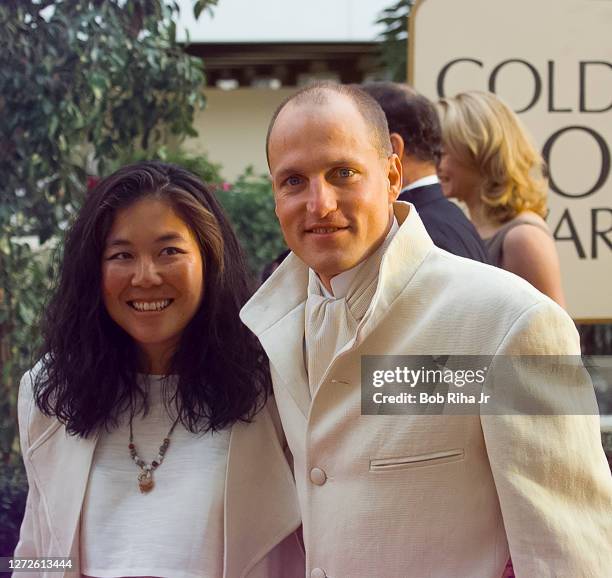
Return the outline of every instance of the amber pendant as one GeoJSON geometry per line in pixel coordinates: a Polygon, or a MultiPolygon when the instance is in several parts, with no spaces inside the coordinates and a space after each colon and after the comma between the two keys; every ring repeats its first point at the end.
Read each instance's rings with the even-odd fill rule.
{"type": "Polygon", "coordinates": [[[150,471],[145,471],[138,475],[139,488],[141,493],[148,493],[153,489],[154,485],[152,474],[150,471]]]}

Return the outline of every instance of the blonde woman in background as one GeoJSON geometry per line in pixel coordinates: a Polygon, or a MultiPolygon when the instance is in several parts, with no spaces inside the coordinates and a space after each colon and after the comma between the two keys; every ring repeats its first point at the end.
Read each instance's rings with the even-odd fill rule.
{"type": "Polygon", "coordinates": [[[439,101],[442,125],[443,153],[439,169],[439,174],[444,194],[464,202],[468,207],[470,218],[486,245],[491,263],[519,275],[561,305],[565,306],[560,274],[560,265],[553,238],[545,222],[547,186],[544,162],[523,125],[514,112],[494,94],[473,91],[461,93],[453,98],[444,98],[439,101]]]}

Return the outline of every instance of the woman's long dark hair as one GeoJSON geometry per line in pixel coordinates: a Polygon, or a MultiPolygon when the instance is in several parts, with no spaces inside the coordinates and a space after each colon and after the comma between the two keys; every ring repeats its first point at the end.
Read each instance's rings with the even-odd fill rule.
{"type": "Polygon", "coordinates": [[[37,406],[46,414],[56,416],[71,434],[85,437],[101,427],[111,428],[117,425],[119,415],[125,411],[135,413],[147,408],[144,392],[138,380],[140,355],[133,339],[109,317],[102,299],[102,257],[106,240],[117,211],[146,196],[166,200],[194,233],[201,250],[205,274],[204,298],[197,312],[185,329],[171,361],[170,373],[178,375],[177,392],[167,399],[185,427],[195,433],[222,430],[239,420],[249,421],[265,402],[271,388],[267,360],[256,338],[239,320],[239,311],[250,295],[250,284],[242,251],[227,218],[214,196],[198,178],[180,167],[158,162],[143,162],[123,168],[101,181],[90,193],[65,239],[59,282],[48,305],[43,322],[42,369],[37,372],[34,388],[37,406]]]}

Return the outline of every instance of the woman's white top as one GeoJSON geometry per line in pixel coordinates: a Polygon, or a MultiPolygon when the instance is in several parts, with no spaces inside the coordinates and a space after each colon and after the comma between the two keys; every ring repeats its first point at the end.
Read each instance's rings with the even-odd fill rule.
{"type": "MultiPolygon", "coordinates": [[[[129,417],[111,432],[102,432],[96,445],[81,517],[80,542],[81,571],[84,575],[105,578],[148,576],[168,578],[218,578],[223,572],[224,533],[223,510],[226,469],[230,430],[201,436],[190,433],[179,422],[173,433],[163,462],[153,473],[154,487],[147,495],[140,492],[137,479],[140,469],[131,458],[129,451],[129,417]]],[[[146,417],[136,416],[133,421],[134,442],[138,456],[148,464],[154,459],[173,422],[163,405],[160,376],[142,376],[147,385],[150,410],[146,417]]],[[[167,384],[174,388],[176,380],[167,384]]]]}

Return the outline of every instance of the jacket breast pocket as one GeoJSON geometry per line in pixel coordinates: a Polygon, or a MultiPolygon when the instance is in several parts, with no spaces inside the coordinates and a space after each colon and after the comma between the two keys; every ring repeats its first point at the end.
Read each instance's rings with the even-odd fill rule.
{"type": "Polygon", "coordinates": [[[408,469],[420,467],[433,466],[463,460],[464,458],[464,448],[453,449],[422,454],[400,457],[394,457],[378,459],[370,459],[369,471],[376,473],[408,469]]]}

